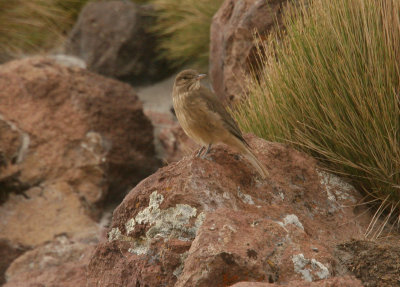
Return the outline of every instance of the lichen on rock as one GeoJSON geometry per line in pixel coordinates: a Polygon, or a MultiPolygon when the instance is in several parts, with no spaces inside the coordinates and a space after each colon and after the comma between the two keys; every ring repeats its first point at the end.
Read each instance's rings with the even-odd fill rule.
{"type": "Polygon", "coordinates": [[[125,225],[127,235],[123,235],[118,228],[112,228],[109,234],[109,241],[120,239],[126,241],[130,241],[134,244],[129,250],[129,252],[139,255],[146,254],[153,239],[163,238],[167,240],[174,238],[184,241],[190,241],[194,239],[197,231],[204,219],[204,213],[197,214],[197,209],[187,204],[177,204],[173,207],[165,209],[160,209],[160,205],[164,200],[164,196],[156,191],[154,191],[150,196],[149,205],[138,213],[135,217],[128,220],[125,225]],[[144,236],[134,237],[129,236],[135,229],[136,225],[148,225],[149,227],[144,236]],[[189,221],[193,218],[197,219],[193,222],[189,221]]]}
{"type": "Polygon", "coordinates": [[[294,271],[297,273],[301,274],[303,279],[309,282],[315,281],[314,280],[314,278],[318,280],[322,279],[326,279],[330,277],[330,273],[327,267],[320,262],[313,258],[311,260],[304,257],[305,256],[301,253],[299,254],[293,255],[292,259],[294,266],[294,271]]]}

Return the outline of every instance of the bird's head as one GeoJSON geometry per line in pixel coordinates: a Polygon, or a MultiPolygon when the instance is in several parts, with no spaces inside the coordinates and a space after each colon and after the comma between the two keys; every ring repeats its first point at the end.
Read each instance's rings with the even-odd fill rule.
{"type": "Polygon", "coordinates": [[[184,92],[188,92],[200,88],[200,80],[206,76],[206,74],[201,74],[195,70],[189,69],[187,70],[181,71],[176,77],[174,85],[174,90],[179,93],[184,92]]]}

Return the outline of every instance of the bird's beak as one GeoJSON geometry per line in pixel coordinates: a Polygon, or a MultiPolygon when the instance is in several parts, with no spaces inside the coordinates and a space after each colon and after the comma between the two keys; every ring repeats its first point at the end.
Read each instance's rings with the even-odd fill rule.
{"type": "Polygon", "coordinates": [[[208,75],[206,74],[198,74],[197,77],[198,80],[200,80],[206,77],[208,75]]]}

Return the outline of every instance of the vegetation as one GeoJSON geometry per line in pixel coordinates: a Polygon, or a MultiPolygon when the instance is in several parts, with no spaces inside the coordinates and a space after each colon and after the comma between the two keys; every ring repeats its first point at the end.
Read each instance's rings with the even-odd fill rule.
{"type": "Polygon", "coordinates": [[[153,3],[156,10],[157,22],[153,29],[160,37],[160,42],[161,56],[170,60],[173,65],[178,66],[183,64],[189,62],[194,66],[200,69],[204,69],[208,64],[208,60],[210,29],[212,18],[224,0],[149,0],[153,3]]]}
{"type": "Polygon", "coordinates": [[[65,14],[68,20],[65,26],[68,28],[72,26],[78,17],[81,10],[89,1],[95,1],[93,0],[66,0],[68,1],[62,0],[52,0],[56,2],[55,3],[56,7],[61,8],[61,12],[65,14]]]}
{"type": "MultiPolygon", "coordinates": [[[[295,7],[288,7],[284,21],[286,26],[285,35],[274,34],[260,50],[260,60],[264,65],[264,69],[248,81],[248,97],[233,112],[242,128],[270,140],[286,142],[297,146],[317,157],[324,163],[327,169],[352,178],[355,184],[374,198],[371,200],[380,202],[376,217],[383,215],[386,223],[394,214],[399,214],[400,186],[400,1],[394,0],[379,1],[371,0],[309,0],[295,7]]],[[[375,221],[373,221],[368,235],[378,236],[382,231],[384,224],[374,229],[375,221]]]]}
{"type": "Polygon", "coordinates": [[[65,33],[73,24],[81,8],[88,0],[14,0],[12,1],[0,1],[0,53],[2,57],[6,58],[14,54],[38,52],[53,47],[62,40],[65,33]]]}
{"type": "MultiPolygon", "coordinates": [[[[60,44],[76,20],[82,7],[89,1],[100,1],[98,0],[14,0],[12,1],[0,1],[0,61],[12,55],[18,54],[35,53],[48,50],[60,44]]],[[[209,34],[212,17],[219,7],[223,0],[130,0],[138,4],[151,3],[155,6],[157,23],[151,30],[159,35],[160,43],[160,56],[170,60],[171,64],[177,66],[189,62],[200,69],[208,66],[209,34]]]]}

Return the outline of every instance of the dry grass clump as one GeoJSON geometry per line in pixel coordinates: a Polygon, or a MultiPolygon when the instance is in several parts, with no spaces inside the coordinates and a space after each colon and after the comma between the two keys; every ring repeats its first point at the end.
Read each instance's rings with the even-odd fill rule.
{"type": "MultiPolygon", "coordinates": [[[[240,104],[234,113],[242,128],[270,140],[288,142],[299,147],[320,159],[328,169],[351,178],[357,186],[381,203],[376,213],[377,217],[383,214],[385,223],[395,214],[399,215],[400,186],[400,1],[394,0],[377,1],[373,0],[308,0],[295,7],[289,7],[284,20],[286,28],[284,37],[271,37],[260,52],[264,67],[262,71],[248,82],[249,93],[247,100],[240,104]]],[[[378,236],[382,231],[382,225],[369,235],[378,236]]]]}
{"type": "Polygon", "coordinates": [[[61,42],[66,33],[72,26],[76,19],[81,8],[89,0],[13,0],[11,1],[0,1],[0,58],[6,59],[16,55],[34,53],[49,49],[61,42]]]}
{"type": "Polygon", "coordinates": [[[150,0],[156,10],[157,23],[152,30],[160,36],[160,46],[162,57],[170,60],[173,65],[178,66],[189,62],[194,66],[201,69],[208,66],[208,62],[210,27],[212,18],[224,0],[150,0]]]}
{"type": "MultiPolygon", "coordinates": [[[[10,1],[0,1],[0,62],[18,55],[30,54],[48,50],[61,44],[68,32],[75,22],[82,8],[87,2],[101,0],[14,0],[10,1]]],[[[204,68],[208,65],[209,33],[212,17],[219,7],[223,0],[130,0],[138,4],[151,3],[155,9],[156,24],[148,29],[159,36],[160,57],[170,60],[172,65],[178,66],[189,62],[199,68],[204,68]]]]}

